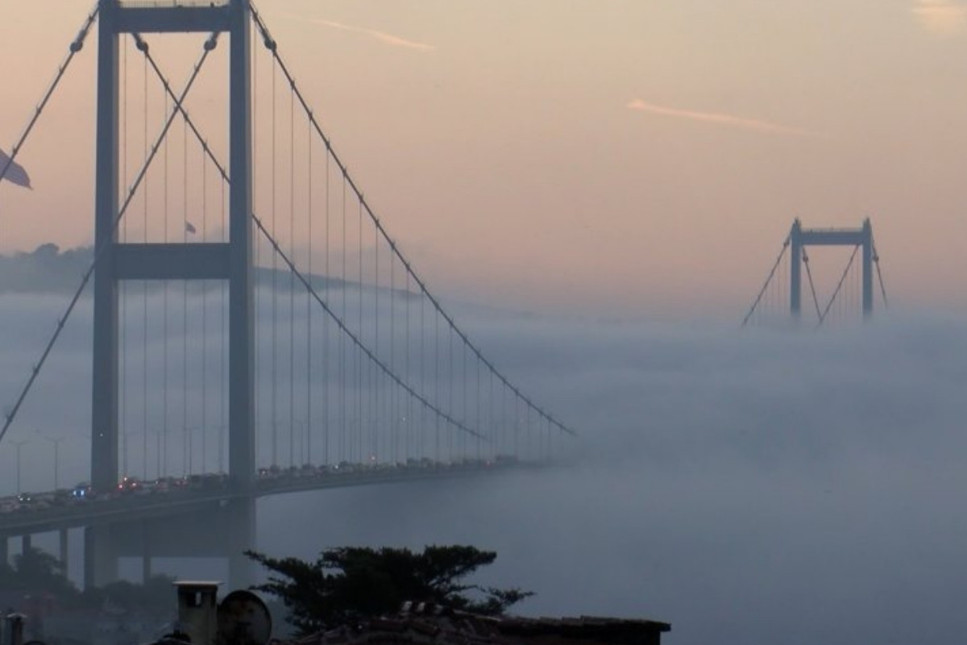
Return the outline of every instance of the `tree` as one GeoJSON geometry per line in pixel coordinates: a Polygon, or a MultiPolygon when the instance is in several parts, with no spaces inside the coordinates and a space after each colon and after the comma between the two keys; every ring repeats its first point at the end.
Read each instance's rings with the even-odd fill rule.
{"type": "Polygon", "coordinates": [[[13,566],[0,562],[0,589],[15,590],[30,594],[49,594],[63,601],[75,600],[79,594],[78,590],[66,577],[63,565],[57,558],[40,550],[31,548],[13,558],[13,566]]]}
{"type": "Polygon", "coordinates": [[[313,563],[293,558],[273,558],[250,550],[246,555],[270,571],[269,581],[253,588],[278,597],[290,612],[289,622],[304,635],[363,618],[397,612],[404,601],[429,602],[448,608],[489,615],[503,614],[510,606],[533,594],[516,588],[499,589],[464,583],[464,579],[480,567],[493,563],[497,553],[477,550],[474,546],[426,546],[421,554],[408,549],[386,548],[341,547],[324,550],[313,563]]]}

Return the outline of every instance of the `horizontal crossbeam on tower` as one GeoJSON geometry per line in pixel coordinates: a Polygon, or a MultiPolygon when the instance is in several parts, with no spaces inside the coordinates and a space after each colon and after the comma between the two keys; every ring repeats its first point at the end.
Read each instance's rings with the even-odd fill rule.
{"type": "Polygon", "coordinates": [[[230,276],[230,243],[147,243],[145,244],[118,244],[114,247],[116,280],[227,280],[230,276]]]}
{"type": "Polygon", "coordinates": [[[169,2],[133,3],[120,3],[114,11],[115,29],[117,33],[143,34],[148,33],[219,33],[229,31],[231,26],[229,7],[225,2],[207,2],[202,5],[169,2]]]}
{"type": "Polygon", "coordinates": [[[801,229],[799,236],[800,245],[807,246],[817,245],[826,246],[855,246],[863,244],[867,234],[864,229],[801,229]]]}

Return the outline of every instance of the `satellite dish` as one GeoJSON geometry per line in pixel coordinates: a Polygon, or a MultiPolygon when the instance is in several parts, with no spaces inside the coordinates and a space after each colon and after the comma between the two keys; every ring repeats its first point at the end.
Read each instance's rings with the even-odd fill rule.
{"type": "Polygon", "coordinates": [[[272,631],[272,623],[271,616],[265,603],[254,593],[244,590],[237,590],[227,595],[220,604],[217,611],[218,629],[218,641],[223,644],[240,645],[264,645],[270,640],[272,631]]]}

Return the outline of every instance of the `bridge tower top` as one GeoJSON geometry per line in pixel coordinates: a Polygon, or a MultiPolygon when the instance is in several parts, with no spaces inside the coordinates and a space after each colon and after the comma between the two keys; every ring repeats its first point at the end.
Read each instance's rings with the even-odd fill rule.
{"type": "Polygon", "coordinates": [[[849,246],[862,248],[862,309],[864,318],[868,319],[872,316],[874,304],[873,291],[873,264],[874,260],[872,226],[869,218],[865,219],[859,228],[821,228],[809,229],[803,228],[800,219],[796,217],[790,230],[789,239],[791,254],[790,277],[790,313],[797,319],[801,316],[802,286],[802,266],[807,260],[803,249],[807,246],[849,246]]]}
{"type": "Polygon", "coordinates": [[[802,317],[802,275],[805,270],[816,315],[817,327],[823,325],[834,304],[839,304],[838,315],[853,302],[860,303],[863,319],[870,320],[874,310],[874,279],[878,280],[883,308],[889,307],[874,238],[871,220],[867,217],[857,228],[805,228],[799,218],[795,218],[769,274],[741,323],[746,326],[756,315],[757,325],[771,317],[785,320],[787,307],[793,321],[799,323],[802,317]],[[832,247],[837,246],[853,247],[849,260],[834,290],[824,306],[820,303],[806,250],[808,246],[832,247]],[[858,258],[861,265],[859,286],[850,287],[847,280],[855,263],[858,258]],[[845,286],[846,296],[837,300],[845,286]],[[859,299],[850,294],[861,291],[859,299]],[[788,263],[783,262],[788,251],[788,263]]]}

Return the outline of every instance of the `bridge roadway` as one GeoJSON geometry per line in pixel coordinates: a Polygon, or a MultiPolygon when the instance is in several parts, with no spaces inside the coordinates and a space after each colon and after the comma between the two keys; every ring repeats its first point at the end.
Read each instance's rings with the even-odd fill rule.
{"type": "MultiPolygon", "coordinates": [[[[219,486],[213,489],[181,489],[123,494],[104,499],[74,500],[41,508],[23,508],[0,514],[0,537],[8,538],[83,527],[91,527],[177,516],[226,506],[232,500],[245,498],[250,496],[232,491],[226,486],[219,486]]],[[[472,462],[394,467],[380,466],[344,472],[312,475],[287,474],[259,477],[251,497],[256,498],[315,490],[401,483],[425,480],[472,477],[540,467],[540,462],[515,462],[472,462]]]]}

